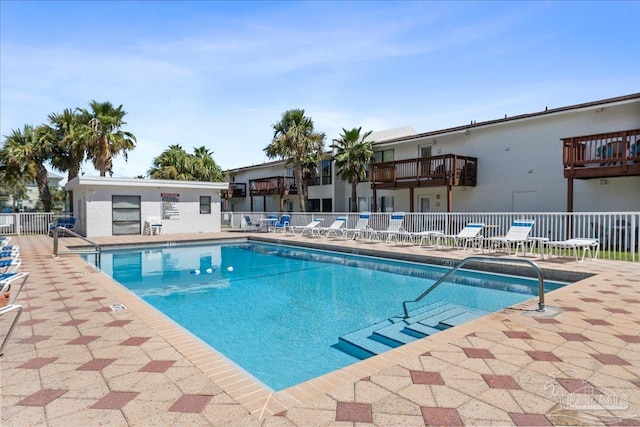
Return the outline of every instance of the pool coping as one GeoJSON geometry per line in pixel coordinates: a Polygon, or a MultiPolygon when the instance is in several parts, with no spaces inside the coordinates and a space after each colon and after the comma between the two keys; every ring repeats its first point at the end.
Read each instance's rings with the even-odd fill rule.
{"type": "MultiPolygon", "coordinates": [[[[448,343],[475,331],[478,323],[487,319],[499,321],[525,313],[531,315],[537,308],[537,296],[525,301],[431,336],[419,339],[413,342],[279,391],[270,390],[224,356],[121,285],[96,269],[80,257],[75,257],[80,266],[132,312],[206,375],[218,386],[253,415],[261,420],[268,416],[279,414],[324,394],[334,391],[429,351],[437,343],[448,343]]],[[[340,247],[327,244],[274,237],[249,235],[228,237],[179,240],[180,244],[200,244],[208,242],[251,240],[329,250],[381,257],[380,253],[399,254],[377,249],[340,247]]],[[[583,279],[546,294],[555,296],[570,292],[576,286],[586,286],[602,278],[602,274],[567,271],[567,274],[581,274],[583,279]]],[[[458,258],[404,255],[393,258],[413,261],[433,259],[440,265],[451,266],[451,262],[458,262],[458,258]]],[[[167,240],[147,243],[115,243],[101,246],[110,249],[146,246],[166,247],[167,240]]],[[[85,245],[69,245],[68,248],[78,248],[85,245]]],[[[543,269],[551,273],[563,270],[543,269]]],[[[539,313],[543,318],[554,314],[539,313]]]]}

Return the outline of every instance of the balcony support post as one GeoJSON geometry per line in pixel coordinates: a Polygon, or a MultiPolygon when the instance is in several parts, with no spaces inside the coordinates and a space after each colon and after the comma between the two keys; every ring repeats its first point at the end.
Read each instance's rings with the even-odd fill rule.
{"type": "Polygon", "coordinates": [[[573,178],[568,178],[567,181],[567,212],[573,212],[573,197],[574,191],[573,182],[573,178]]]}

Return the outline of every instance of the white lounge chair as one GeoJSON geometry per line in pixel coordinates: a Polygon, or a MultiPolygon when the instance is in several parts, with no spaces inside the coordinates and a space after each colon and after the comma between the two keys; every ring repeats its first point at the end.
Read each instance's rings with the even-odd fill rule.
{"type": "Polygon", "coordinates": [[[289,228],[291,232],[295,235],[299,231],[301,236],[304,236],[306,232],[309,237],[320,236],[320,230],[319,226],[323,221],[323,219],[317,218],[312,221],[306,225],[302,226],[290,226],[289,228]]]}
{"type": "Polygon", "coordinates": [[[543,246],[542,255],[543,259],[545,256],[545,252],[544,248],[547,248],[548,252],[547,257],[551,258],[555,249],[558,257],[562,256],[556,251],[563,250],[567,250],[572,251],[574,256],[575,256],[576,262],[580,263],[584,262],[587,252],[588,252],[591,259],[594,260],[598,258],[599,250],[599,240],[594,238],[573,238],[562,241],[546,241],[542,242],[543,246]],[[578,254],[580,249],[582,250],[582,256],[580,259],[578,254]],[[595,253],[591,252],[594,247],[595,249],[595,253]]]}
{"type": "Polygon", "coordinates": [[[346,217],[339,217],[328,227],[319,227],[320,233],[325,233],[325,238],[331,237],[332,235],[336,238],[338,238],[338,233],[340,233],[340,236],[343,236],[346,229],[344,228],[346,224],[346,217]]]}
{"type": "Polygon", "coordinates": [[[11,293],[11,297],[10,304],[15,304],[16,301],[29,276],[29,272],[16,272],[12,273],[6,273],[0,274],[0,293],[9,292],[11,293]]]}
{"type": "Polygon", "coordinates": [[[391,214],[389,221],[388,228],[385,230],[374,230],[369,233],[368,241],[371,241],[375,238],[379,240],[384,239],[388,243],[395,239],[397,241],[400,236],[408,237],[409,234],[402,226],[405,216],[405,212],[396,212],[391,214]]]}
{"type": "Polygon", "coordinates": [[[349,228],[345,229],[343,236],[345,238],[350,238],[354,240],[362,236],[364,231],[369,229],[369,221],[371,216],[371,212],[362,212],[359,216],[356,224],[353,228],[349,229],[349,228]]]}
{"type": "Polygon", "coordinates": [[[483,239],[487,244],[487,249],[490,253],[493,250],[497,250],[501,247],[506,247],[508,255],[512,255],[511,250],[514,247],[513,255],[517,255],[519,247],[522,249],[522,254],[526,255],[526,245],[530,240],[529,235],[535,222],[534,220],[524,219],[519,220],[514,220],[511,225],[505,236],[495,237],[490,237],[483,239]]]}
{"type": "Polygon", "coordinates": [[[22,263],[22,259],[18,257],[13,258],[0,259],[0,274],[7,274],[16,273],[22,263]]]}
{"type": "Polygon", "coordinates": [[[481,232],[484,226],[484,223],[477,223],[475,222],[466,224],[464,228],[456,235],[445,235],[441,236],[441,240],[453,240],[455,247],[461,250],[466,250],[469,246],[470,243],[480,244],[482,240],[481,232]]]}

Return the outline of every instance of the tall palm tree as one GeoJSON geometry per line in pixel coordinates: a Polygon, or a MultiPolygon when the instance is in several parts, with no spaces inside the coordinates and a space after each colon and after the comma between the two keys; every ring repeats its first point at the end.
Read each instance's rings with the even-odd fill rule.
{"type": "Polygon", "coordinates": [[[285,160],[293,165],[294,176],[298,189],[298,198],[301,212],[306,212],[307,184],[303,178],[303,171],[312,164],[316,164],[324,151],[325,134],[315,132],[312,119],[305,116],[303,109],[292,109],[283,113],[281,120],[273,125],[274,133],[272,141],[264,150],[269,158],[279,158],[285,160]]]}
{"type": "Polygon", "coordinates": [[[367,141],[367,138],[371,135],[372,131],[361,134],[361,127],[349,130],[343,129],[339,139],[333,139],[333,143],[331,146],[334,150],[333,160],[335,161],[336,171],[337,176],[343,180],[351,183],[351,201],[350,212],[357,212],[357,186],[358,182],[366,179],[368,167],[373,157],[373,150],[372,146],[375,141],[367,141]]]}
{"type": "Polygon", "coordinates": [[[48,185],[48,174],[45,164],[52,155],[53,147],[49,140],[45,137],[47,130],[45,126],[34,127],[30,125],[25,125],[22,130],[15,129],[6,137],[4,145],[0,151],[0,161],[6,164],[5,176],[10,180],[17,180],[21,179],[25,182],[35,180],[38,187],[40,199],[46,212],[50,212],[52,205],[51,196],[48,185]]]}
{"type": "MultiPolygon", "coordinates": [[[[61,113],[53,113],[48,116],[48,123],[46,136],[54,147],[54,151],[51,161],[52,165],[57,169],[67,173],[67,182],[75,178],[79,175],[82,164],[86,158],[87,141],[83,134],[83,118],[88,124],[88,117],[77,111],[70,109],[66,109],[61,113]]],[[[69,190],[69,209],[73,213],[73,193],[69,190]]]]}
{"type": "Polygon", "coordinates": [[[82,163],[85,161],[87,144],[85,138],[83,138],[83,115],[79,112],[70,109],[66,109],[61,113],[53,113],[48,116],[47,137],[54,146],[54,152],[51,160],[52,164],[56,169],[68,173],[67,180],[69,181],[79,176],[82,163]]]}
{"type": "Polygon", "coordinates": [[[121,105],[116,108],[109,102],[98,102],[94,100],[89,103],[91,110],[79,109],[84,121],[83,134],[87,143],[87,156],[92,162],[95,168],[100,172],[100,176],[106,176],[106,172],[113,173],[113,157],[122,154],[126,161],[128,157],[128,152],[135,148],[136,138],[132,133],[121,130],[126,123],[123,119],[126,114],[121,105]]]}
{"type": "Polygon", "coordinates": [[[193,174],[197,181],[207,181],[220,182],[225,181],[226,177],[224,172],[214,160],[212,156],[213,152],[203,146],[194,149],[193,162],[192,166],[193,174]]]}

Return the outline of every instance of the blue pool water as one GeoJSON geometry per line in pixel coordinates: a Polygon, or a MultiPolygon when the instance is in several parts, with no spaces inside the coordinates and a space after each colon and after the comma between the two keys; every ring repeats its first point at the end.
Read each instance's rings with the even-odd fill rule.
{"type": "MultiPolygon", "coordinates": [[[[101,268],[107,274],[234,362],[264,384],[275,390],[279,390],[351,364],[360,360],[336,348],[339,337],[401,313],[403,300],[413,300],[446,272],[445,268],[287,246],[247,242],[103,251],[101,268]]],[[[537,295],[537,281],[506,276],[465,272],[453,283],[443,283],[424,301],[449,301],[486,312],[495,311],[537,295]]],[[[562,286],[545,282],[547,290],[562,286]]]]}

